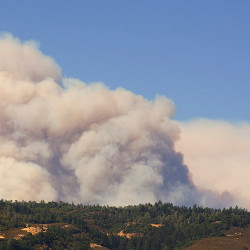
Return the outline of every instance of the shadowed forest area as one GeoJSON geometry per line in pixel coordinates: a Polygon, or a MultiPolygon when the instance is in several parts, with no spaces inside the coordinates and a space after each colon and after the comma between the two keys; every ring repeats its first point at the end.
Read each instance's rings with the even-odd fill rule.
{"type": "MultiPolygon", "coordinates": [[[[117,249],[179,249],[188,247],[197,240],[216,236],[215,239],[231,239],[240,240],[249,228],[250,220],[250,214],[247,210],[236,207],[227,209],[219,209],[205,208],[194,205],[193,207],[175,206],[169,202],[165,204],[160,201],[154,204],[144,204],[122,207],[117,207],[93,205],[71,204],[63,202],[50,202],[46,203],[42,201],[39,203],[31,201],[27,202],[0,200],[0,249],[117,249]]],[[[241,241],[242,249],[247,249],[249,243],[241,241]]],[[[201,245],[205,242],[196,241],[201,245]]]]}

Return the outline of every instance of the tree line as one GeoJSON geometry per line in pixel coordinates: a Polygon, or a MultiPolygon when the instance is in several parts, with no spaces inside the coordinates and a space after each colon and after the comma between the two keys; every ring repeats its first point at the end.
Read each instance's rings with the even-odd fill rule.
{"type": "Polygon", "coordinates": [[[34,249],[42,246],[54,249],[90,249],[90,243],[95,243],[111,249],[178,249],[189,245],[195,240],[206,237],[219,236],[223,236],[223,230],[228,230],[231,226],[240,227],[245,227],[249,225],[250,221],[250,213],[246,209],[238,208],[218,209],[203,207],[195,205],[193,207],[175,206],[170,203],[163,203],[160,201],[153,204],[143,204],[131,206],[120,207],[76,204],[63,202],[57,202],[11,201],[1,199],[0,202],[0,235],[6,235],[6,237],[0,239],[0,249],[34,249]],[[17,240],[10,234],[16,230],[30,226],[46,225],[49,228],[45,231],[43,230],[37,234],[33,235],[29,233],[17,240]],[[123,236],[117,234],[123,231],[123,236]]]}

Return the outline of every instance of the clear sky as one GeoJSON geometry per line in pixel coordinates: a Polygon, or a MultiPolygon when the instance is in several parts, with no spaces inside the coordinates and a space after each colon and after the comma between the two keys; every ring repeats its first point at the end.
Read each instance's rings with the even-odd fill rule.
{"type": "Polygon", "coordinates": [[[231,121],[250,121],[250,103],[249,99],[250,87],[250,0],[160,0],[155,1],[141,0],[128,0],[124,1],[116,0],[77,0],[73,1],[59,0],[50,1],[46,0],[35,1],[31,0],[18,1],[0,0],[0,32],[9,32],[23,40],[34,40],[39,41],[42,52],[53,57],[62,69],[63,76],[78,78],[85,82],[102,81],[112,89],[120,86],[152,100],[156,94],[164,95],[172,99],[177,108],[176,120],[188,120],[197,117],[204,117],[212,119],[223,119],[231,121]]]}

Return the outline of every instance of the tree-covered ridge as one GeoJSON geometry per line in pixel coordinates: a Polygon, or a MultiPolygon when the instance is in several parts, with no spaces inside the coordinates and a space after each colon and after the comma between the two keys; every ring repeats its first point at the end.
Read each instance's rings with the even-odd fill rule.
{"type": "Polygon", "coordinates": [[[188,245],[197,239],[213,236],[223,235],[222,230],[228,229],[231,226],[244,227],[250,224],[250,214],[247,210],[236,207],[227,209],[219,209],[205,208],[194,205],[193,207],[175,206],[173,204],[160,202],[153,204],[141,204],[136,206],[116,207],[93,205],[71,204],[63,202],[50,202],[46,203],[42,201],[38,203],[30,201],[26,202],[0,200],[0,249],[33,249],[41,246],[54,249],[90,249],[90,243],[98,244],[110,249],[169,249],[180,248],[188,245]],[[33,235],[25,230],[25,228],[39,228],[38,232],[33,235]]]}

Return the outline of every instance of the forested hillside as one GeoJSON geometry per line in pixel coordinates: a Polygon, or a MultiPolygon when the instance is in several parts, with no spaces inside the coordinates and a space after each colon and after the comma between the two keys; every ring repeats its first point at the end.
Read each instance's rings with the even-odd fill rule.
{"type": "Polygon", "coordinates": [[[158,203],[124,207],[92,206],[79,204],[75,205],[62,202],[25,202],[0,200],[0,249],[88,249],[96,247],[98,245],[111,249],[177,249],[188,246],[195,240],[207,237],[224,235],[223,230],[227,230],[231,227],[246,227],[250,222],[250,214],[247,210],[238,208],[220,209],[203,208],[195,205],[189,208],[185,207],[179,207],[169,203],[165,204],[159,201],[158,203]]]}

